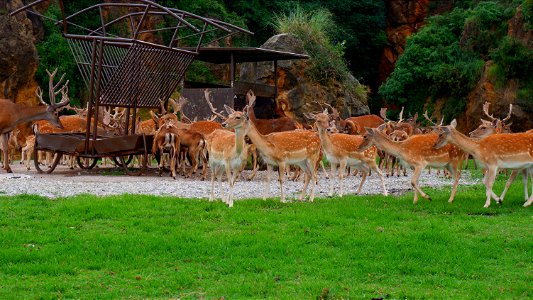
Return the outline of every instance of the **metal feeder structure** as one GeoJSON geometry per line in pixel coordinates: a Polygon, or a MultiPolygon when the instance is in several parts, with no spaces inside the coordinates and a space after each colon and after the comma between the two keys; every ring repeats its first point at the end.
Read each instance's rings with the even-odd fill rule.
{"type": "MultiPolygon", "coordinates": [[[[144,162],[138,174],[146,168],[147,157],[154,136],[136,134],[136,115],[139,108],[160,108],[160,100],[167,100],[180,84],[188,67],[199,54],[199,49],[215,43],[220,40],[239,33],[254,34],[249,31],[218,20],[203,17],[181,10],[165,7],[152,1],[140,0],[127,3],[100,3],[66,15],[64,1],[59,0],[62,20],[53,20],[62,27],[63,35],[67,40],[83,79],[89,90],[87,125],[85,133],[38,134],[36,138],[35,153],[35,167],[39,172],[52,173],[64,154],[75,156],[81,168],[89,169],[95,166],[99,158],[110,157],[129,174],[133,174],[127,166],[133,155],[144,155],[144,162]],[[122,107],[126,109],[124,131],[118,136],[96,134],[100,107],[122,107]],[[37,150],[49,151],[57,154],[51,167],[43,171],[37,162],[37,150]],[[85,28],[76,23],[80,19],[96,20],[94,28],[85,28]],[[146,29],[148,20],[155,21],[159,26],[154,29],[146,29]]],[[[30,9],[45,0],[37,0],[14,11],[10,15],[24,11],[48,18],[30,9]]]]}

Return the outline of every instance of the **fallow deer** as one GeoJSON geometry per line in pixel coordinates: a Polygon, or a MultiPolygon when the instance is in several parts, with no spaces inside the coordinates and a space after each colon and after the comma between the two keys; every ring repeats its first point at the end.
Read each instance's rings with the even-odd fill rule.
{"type": "MultiPolygon", "coordinates": [[[[475,140],[466,136],[455,129],[456,122],[454,119],[449,126],[442,126],[440,135],[434,145],[436,149],[443,147],[447,147],[449,143],[456,145],[464,151],[471,154],[482,167],[488,169],[483,179],[486,188],[486,201],[484,207],[489,207],[491,203],[491,198],[495,199],[497,203],[501,203],[501,200],[492,190],[496,175],[499,168],[518,169],[525,169],[533,167],[533,134],[525,133],[492,134],[480,140],[475,140]]],[[[533,194],[526,202],[523,206],[529,206],[533,200],[533,194]]]]}
{"type": "Polygon", "coordinates": [[[389,137],[377,129],[367,128],[367,134],[359,148],[360,151],[374,145],[386,152],[391,154],[399,158],[404,166],[415,169],[411,179],[411,184],[414,189],[414,196],[413,203],[417,203],[419,194],[430,201],[431,199],[419,186],[418,179],[423,169],[427,167],[444,168],[448,169],[453,176],[454,182],[449,202],[453,202],[456,192],[459,179],[461,174],[460,169],[461,162],[464,158],[464,152],[456,146],[451,145],[438,149],[434,149],[433,146],[438,137],[438,134],[433,134],[413,135],[406,140],[401,142],[392,142],[389,137]]]}
{"type": "MultiPolygon", "coordinates": [[[[330,127],[330,120],[326,109],[324,112],[315,115],[310,114],[316,121],[315,123],[317,127],[321,143],[322,148],[331,166],[331,175],[334,176],[338,165],[339,166],[338,175],[340,188],[339,189],[339,196],[343,196],[344,191],[343,186],[343,180],[347,166],[352,166],[364,173],[356,193],[360,193],[368,172],[372,169],[380,178],[382,187],[383,195],[387,195],[388,193],[385,187],[383,176],[376,163],[376,147],[370,147],[363,151],[357,151],[364,138],[359,135],[353,135],[341,133],[334,133],[328,134],[327,132],[330,127]]],[[[329,195],[332,196],[334,190],[333,181],[331,181],[329,195]]]]}
{"type": "MultiPolygon", "coordinates": [[[[512,114],[512,103],[509,107],[509,112],[507,116],[503,119],[496,118],[491,114],[489,114],[489,109],[490,103],[486,101],[483,106],[483,111],[487,117],[491,118],[491,122],[480,118],[482,124],[468,134],[470,137],[476,139],[480,139],[488,136],[495,133],[511,133],[510,127],[511,123],[506,123],[510,118],[512,114]]],[[[522,169],[522,178],[524,190],[525,202],[529,198],[528,183],[528,172],[533,174],[533,170],[522,169]]],[[[519,170],[513,170],[509,178],[506,183],[505,187],[500,197],[501,201],[503,201],[506,193],[512,183],[515,179],[519,172],[519,170]]],[[[532,195],[533,193],[533,181],[532,183],[532,195]]]]}
{"type": "Polygon", "coordinates": [[[54,78],[57,72],[57,69],[51,73],[47,70],[49,77],[49,91],[50,105],[46,104],[42,99],[42,92],[39,86],[35,92],[43,106],[24,106],[5,99],[0,99],[0,107],[3,107],[0,111],[0,139],[2,140],[4,157],[4,169],[9,173],[13,173],[8,162],[8,135],[18,124],[38,120],[47,120],[57,127],[63,128],[56,112],[70,102],[67,93],[68,79],[63,86],[59,88],[63,81],[65,74],[61,77],[58,83],[54,84],[54,78]],[[55,101],[55,96],[62,93],[62,99],[59,103],[55,101]]]}
{"type": "Polygon", "coordinates": [[[169,153],[170,159],[170,172],[173,179],[176,179],[176,160],[179,154],[180,150],[180,141],[178,132],[173,120],[166,120],[166,122],[159,128],[154,137],[153,141],[152,150],[152,154],[155,155],[158,151],[160,155],[159,172],[159,176],[162,176],[163,171],[164,167],[164,161],[163,157],[165,152],[169,153]]]}
{"type": "MultiPolygon", "coordinates": [[[[305,172],[304,185],[302,192],[299,198],[301,201],[306,196],[309,183],[311,181],[311,188],[309,200],[311,203],[314,199],[314,195],[316,182],[316,166],[321,151],[320,140],[316,132],[304,130],[298,130],[275,132],[265,135],[262,134],[251,119],[247,120],[250,125],[247,135],[260,153],[267,166],[267,174],[266,187],[263,195],[263,199],[267,197],[269,193],[271,171],[273,166],[278,166],[279,180],[280,185],[281,201],[285,203],[285,196],[283,190],[283,185],[285,170],[288,165],[294,165],[298,166],[305,172]]],[[[254,109],[248,105],[248,114],[250,114],[254,109]]]]}
{"type": "Polygon", "coordinates": [[[214,201],[214,193],[215,177],[217,178],[220,186],[220,192],[222,200],[230,207],[233,207],[233,189],[237,176],[240,172],[243,166],[247,162],[248,154],[248,148],[245,142],[244,138],[249,128],[248,116],[245,107],[244,112],[236,111],[226,105],[224,105],[229,115],[222,127],[234,129],[234,132],[226,130],[218,129],[209,134],[206,139],[209,156],[209,163],[211,170],[211,188],[210,201],[214,201]],[[228,196],[224,200],[222,185],[222,175],[225,170],[229,187],[228,196]]]}
{"type": "Polygon", "coordinates": [[[252,121],[259,132],[264,135],[274,132],[290,131],[297,129],[303,129],[303,126],[294,120],[288,117],[281,117],[273,119],[257,119],[255,115],[254,108],[256,97],[252,90],[248,90],[246,97],[250,120],[252,121]]]}

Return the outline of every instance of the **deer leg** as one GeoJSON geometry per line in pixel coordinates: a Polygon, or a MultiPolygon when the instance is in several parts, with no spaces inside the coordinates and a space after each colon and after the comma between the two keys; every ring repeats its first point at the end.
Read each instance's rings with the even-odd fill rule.
{"type": "MultiPolygon", "coordinates": [[[[189,147],[188,153],[189,159],[191,162],[191,167],[189,171],[186,175],[186,178],[188,178],[192,176],[192,175],[196,170],[198,166],[198,161],[196,156],[194,152],[196,150],[191,147],[189,147]]],[[[229,178],[228,179],[229,181],[229,178]]]]}
{"type": "Polygon", "coordinates": [[[453,185],[451,194],[448,202],[451,203],[453,202],[457,189],[458,184],[461,174],[461,168],[460,164],[455,164],[457,165],[451,166],[449,164],[448,168],[454,179],[454,183],[453,185]]]}
{"type": "Polygon", "coordinates": [[[330,162],[331,174],[332,177],[330,181],[330,190],[328,196],[331,197],[333,196],[334,192],[334,183],[336,176],[337,163],[333,162],[330,162]]]}
{"type": "Polygon", "coordinates": [[[215,179],[217,171],[218,165],[212,165],[210,166],[211,172],[211,193],[209,199],[209,201],[213,201],[214,199],[214,195],[215,179]]]}
{"type": "Polygon", "coordinates": [[[257,151],[255,145],[251,144],[249,150],[252,156],[252,163],[253,169],[252,173],[247,179],[248,181],[252,180],[255,176],[257,172],[258,167],[257,158],[257,151]]]}
{"type": "MultiPolygon", "coordinates": [[[[494,183],[497,172],[497,167],[489,167],[487,170],[486,181],[485,183],[486,187],[486,201],[484,207],[487,208],[490,206],[492,194],[493,194],[492,188],[494,183]]],[[[501,200],[497,197],[496,196],[495,200],[497,203],[501,203],[501,200]]]]}
{"type": "Polygon", "coordinates": [[[368,168],[365,168],[365,170],[361,170],[362,174],[362,176],[358,189],[356,190],[356,194],[359,194],[361,192],[362,188],[363,185],[366,180],[367,175],[369,172],[368,168]]]}
{"type": "Polygon", "coordinates": [[[200,153],[202,160],[202,180],[206,180],[207,165],[208,163],[207,158],[204,151],[202,150],[200,153]]]}
{"type": "MultiPolygon", "coordinates": [[[[518,170],[513,170],[513,171],[507,181],[504,189],[500,197],[501,201],[502,199],[502,202],[508,189],[514,181],[516,177],[518,174],[518,170]]],[[[527,201],[527,172],[525,178],[526,178],[525,187],[526,198],[525,198],[527,201]]]]}
{"type": "MultiPolygon", "coordinates": [[[[419,186],[418,179],[419,181],[419,177],[423,169],[421,166],[416,166],[413,173],[412,177],[411,182],[412,187],[414,188],[416,192],[420,193],[421,196],[431,201],[431,199],[428,195],[423,192],[419,186]]],[[[418,197],[416,193],[415,194],[414,204],[418,199],[418,197]]]]}
{"type": "Polygon", "coordinates": [[[374,170],[377,173],[381,183],[382,189],[382,193],[384,196],[388,196],[388,192],[385,186],[384,177],[382,172],[378,167],[374,160],[373,159],[370,163],[370,168],[374,170]]]}
{"type": "Polygon", "coordinates": [[[302,190],[302,192],[299,198],[301,202],[305,197],[307,193],[307,189],[310,182],[311,180],[311,191],[309,201],[312,202],[314,201],[314,194],[316,182],[316,173],[314,172],[315,168],[315,164],[308,159],[300,166],[304,172],[305,175],[304,180],[304,186],[302,190]]]}
{"type": "Polygon", "coordinates": [[[266,179],[267,179],[265,182],[266,184],[263,195],[263,200],[266,200],[267,197],[269,197],[270,189],[270,185],[272,169],[272,165],[271,165],[267,163],[267,170],[266,179]]]}
{"type": "Polygon", "coordinates": [[[328,179],[329,179],[329,175],[326,169],[322,160],[320,160],[319,164],[322,170],[325,175],[325,178],[328,179]]]}
{"type": "MultiPolygon", "coordinates": [[[[482,182],[485,186],[487,182],[487,178],[488,174],[487,169],[483,169],[483,172],[484,176],[482,180],[482,182]]],[[[491,190],[491,194],[492,198],[496,201],[498,201],[499,197],[491,190]]]]}
{"type": "Polygon", "coordinates": [[[232,195],[233,191],[233,181],[232,177],[230,164],[228,163],[229,164],[225,164],[225,168],[228,185],[228,193],[227,197],[224,202],[230,207],[233,207],[232,195]]]}
{"type": "Polygon", "coordinates": [[[282,203],[285,202],[285,198],[283,190],[283,183],[285,175],[285,170],[286,166],[285,163],[279,163],[278,168],[278,179],[280,186],[280,191],[281,195],[280,200],[282,203]]]}
{"type": "Polygon", "coordinates": [[[344,192],[344,184],[343,186],[344,175],[345,169],[346,171],[347,160],[341,160],[340,163],[338,172],[339,174],[338,178],[339,180],[339,196],[342,197],[344,192]]]}
{"type": "Polygon", "coordinates": [[[9,134],[5,133],[0,136],[3,148],[3,152],[4,168],[5,169],[7,173],[12,173],[12,171],[9,165],[8,148],[9,148],[8,143],[8,135],[9,134]]]}

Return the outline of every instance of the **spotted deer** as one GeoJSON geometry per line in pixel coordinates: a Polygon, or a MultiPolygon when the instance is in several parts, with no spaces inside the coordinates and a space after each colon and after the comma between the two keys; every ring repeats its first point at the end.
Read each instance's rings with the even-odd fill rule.
{"type": "Polygon", "coordinates": [[[414,194],[413,203],[417,203],[419,194],[426,199],[431,200],[429,196],[423,192],[419,185],[419,177],[423,169],[427,167],[444,168],[448,169],[453,176],[454,182],[449,200],[449,202],[453,202],[457,189],[458,182],[461,174],[460,170],[460,166],[464,157],[464,152],[459,148],[453,145],[449,145],[435,150],[433,146],[438,138],[438,134],[430,134],[414,135],[403,141],[399,142],[394,142],[386,135],[377,129],[367,128],[367,134],[359,148],[360,151],[374,145],[386,152],[391,154],[399,158],[404,166],[414,169],[411,179],[411,184],[414,189],[414,194]]]}
{"type": "MultiPolygon", "coordinates": [[[[470,153],[482,167],[488,169],[482,181],[486,187],[486,201],[484,207],[486,208],[490,206],[492,197],[497,203],[501,203],[501,199],[493,192],[492,188],[499,168],[518,169],[524,169],[533,168],[533,134],[529,133],[519,133],[493,134],[479,140],[468,137],[456,130],[456,122],[454,119],[450,125],[440,127],[441,132],[433,147],[437,149],[442,149],[450,144],[454,144],[465,152],[470,153]]],[[[533,194],[525,203],[524,206],[529,206],[533,200],[533,194]]]]}
{"type": "MultiPolygon", "coordinates": [[[[379,169],[376,163],[376,156],[377,150],[374,146],[362,151],[357,151],[363,140],[363,136],[338,133],[334,133],[330,134],[327,132],[330,127],[330,121],[327,110],[323,112],[318,114],[308,114],[314,119],[317,127],[322,148],[331,166],[331,176],[334,176],[338,165],[339,195],[342,197],[344,193],[343,182],[347,166],[352,166],[363,172],[363,176],[356,193],[360,193],[368,173],[372,169],[378,175],[381,181],[382,191],[383,195],[388,195],[385,185],[382,172],[379,169]]],[[[330,183],[330,190],[329,195],[332,196],[334,189],[333,179],[330,183]]]]}
{"type": "Polygon", "coordinates": [[[250,126],[248,120],[246,106],[244,112],[236,111],[225,104],[225,108],[229,115],[222,125],[224,128],[233,129],[233,132],[228,130],[218,129],[214,131],[206,137],[207,147],[209,155],[209,163],[211,171],[211,188],[210,201],[214,201],[214,192],[215,178],[218,179],[221,198],[229,207],[233,207],[233,188],[238,175],[241,171],[243,164],[246,164],[248,156],[248,147],[245,142],[244,138],[250,126]],[[229,187],[227,198],[224,197],[224,193],[222,187],[222,176],[225,171],[229,187]]]}

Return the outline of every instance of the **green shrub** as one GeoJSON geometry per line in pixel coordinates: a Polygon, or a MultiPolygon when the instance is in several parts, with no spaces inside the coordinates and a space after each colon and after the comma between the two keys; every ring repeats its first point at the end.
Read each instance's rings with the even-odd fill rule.
{"type": "Polygon", "coordinates": [[[509,78],[524,79],[528,79],[531,75],[533,71],[533,50],[526,47],[521,42],[509,37],[503,39],[498,48],[493,50],[490,55],[494,62],[499,65],[502,70],[505,77],[509,78]]]}
{"type": "Polygon", "coordinates": [[[279,14],[275,15],[273,25],[277,33],[290,33],[295,35],[302,40],[306,51],[310,57],[309,61],[310,67],[305,71],[312,79],[322,84],[327,85],[333,80],[343,83],[347,89],[353,93],[361,100],[366,101],[367,91],[351,74],[344,58],[344,53],[345,47],[344,42],[334,43],[332,37],[336,26],[331,13],[325,9],[319,9],[315,11],[308,11],[297,5],[286,14],[279,14]]]}
{"type": "Polygon", "coordinates": [[[522,12],[524,20],[526,24],[526,30],[533,30],[533,0],[523,0],[522,7],[522,12]]]}

